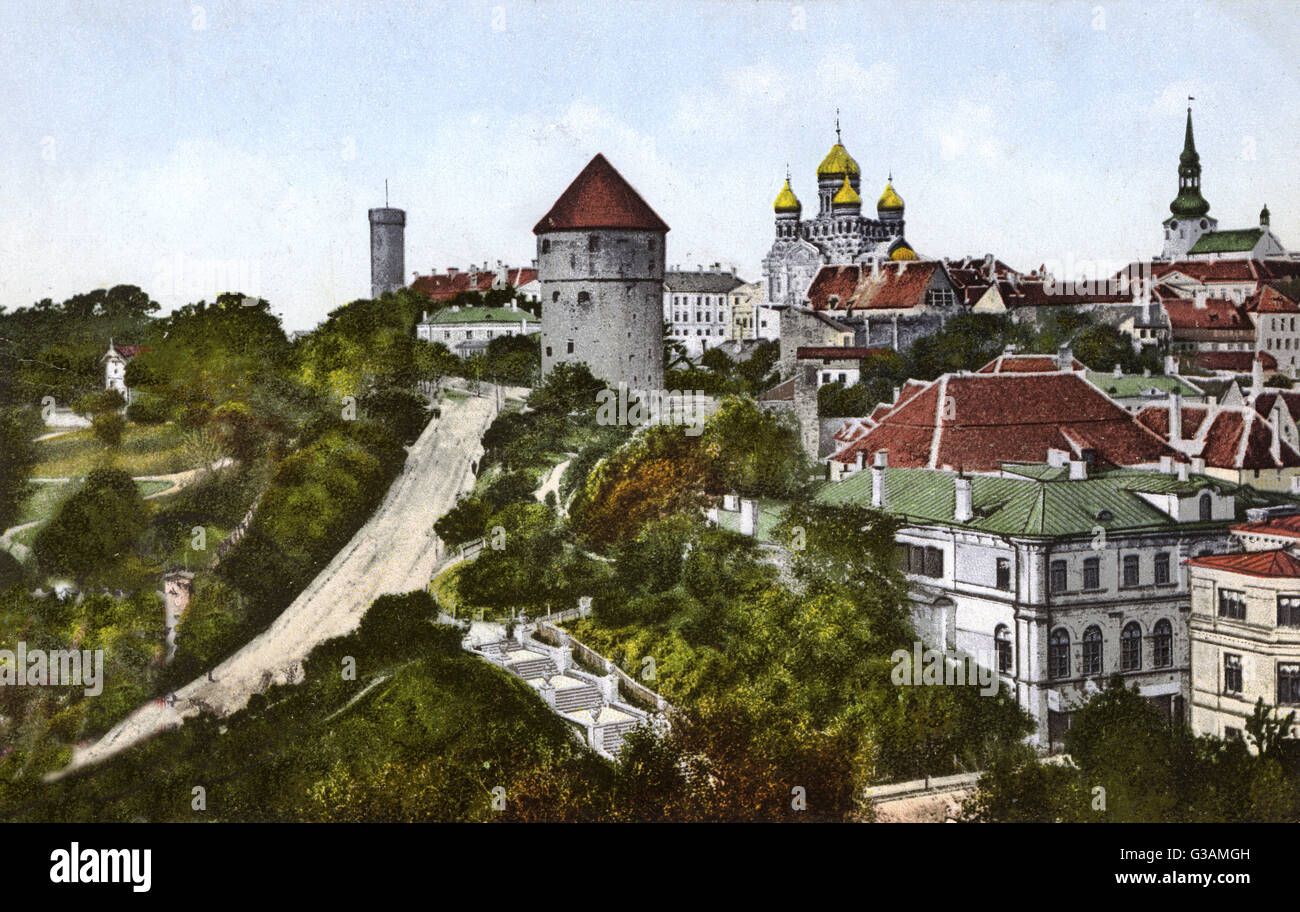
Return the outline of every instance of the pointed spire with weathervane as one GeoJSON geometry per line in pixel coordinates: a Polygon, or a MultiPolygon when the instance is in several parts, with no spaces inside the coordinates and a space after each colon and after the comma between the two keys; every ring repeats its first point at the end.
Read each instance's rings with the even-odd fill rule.
{"type": "Polygon", "coordinates": [[[1184,147],[1179,159],[1179,193],[1170,206],[1170,210],[1176,218],[1183,219],[1201,218],[1208,213],[1210,206],[1201,193],[1200,185],[1201,171],[1199,156],[1195,148],[1193,131],[1191,107],[1188,105],[1184,147]]]}

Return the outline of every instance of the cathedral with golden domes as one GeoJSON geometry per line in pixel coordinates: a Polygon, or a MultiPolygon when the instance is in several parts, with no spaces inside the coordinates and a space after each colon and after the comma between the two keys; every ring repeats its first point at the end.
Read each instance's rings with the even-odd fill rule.
{"type": "Polygon", "coordinates": [[[817,169],[818,213],[814,217],[803,219],[801,203],[793,191],[789,174],[774,202],[775,220],[775,241],[762,263],[767,297],[771,304],[797,305],[822,265],[848,265],[875,261],[916,259],[916,254],[904,239],[904,202],[892,186],[892,174],[876,206],[876,219],[862,214],[861,169],[842,143],[837,121],[836,141],[817,169]]]}

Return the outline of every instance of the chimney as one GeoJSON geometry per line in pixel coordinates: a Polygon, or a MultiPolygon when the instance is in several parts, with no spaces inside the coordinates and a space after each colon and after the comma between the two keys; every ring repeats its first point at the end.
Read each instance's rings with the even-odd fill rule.
{"type": "Polygon", "coordinates": [[[955,480],[955,505],[954,520],[958,522],[969,522],[973,517],[972,498],[972,484],[971,479],[962,475],[958,475],[955,480]]]}
{"type": "Polygon", "coordinates": [[[1121,367],[1117,362],[1113,368],[1112,376],[1118,378],[1123,376],[1122,372],[1121,367]]]}
{"type": "Polygon", "coordinates": [[[1194,292],[1193,299],[1193,304],[1194,308],[1199,310],[1208,308],[1208,296],[1206,290],[1198,290],[1194,292]]]}
{"type": "Polygon", "coordinates": [[[1182,441],[1181,406],[1181,395],[1176,391],[1171,391],[1169,399],[1168,436],[1171,444],[1175,446],[1182,441]]]}
{"type": "Polygon", "coordinates": [[[1280,448],[1281,440],[1281,436],[1278,428],[1273,425],[1273,422],[1265,420],[1265,424],[1269,427],[1270,435],[1270,455],[1274,465],[1280,464],[1281,458],[1280,448]]]}
{"type": "Polygon", "coordinates": [[[1071,346],[1066,342],[1059,347],[1056,359],[1057,363],[1057,369],[1061,371],[1068,371],[1072,369],[1073,357],[1071,346]]]}
{"type": "Polygon", "coordinates": [[[865,450],[859,450],[856,455],[856,469],[860,471],[865,468],[865,462],[866,454],[865,450]]]}
{"type": "Polygon", "coordinates": [[[1083,458],[1075,459],[1071,458],[1069,461],[1069,480],[1085,480],[1087,477],[1087,462],[1083,458]]]}
{"type": "Polygon", "coordinates": [[[1293,495],[1300,495],[1300,476],[1292,476],[1290,484],[1290,493],[1293,495]]]}
{"type": "Polygon", "coordinates": [[[1184,461],[1177,462],[1177,476],[1180,481],[1187,481],[1189,476],[1189,468],[1188,463],[1184,461]]]}
{"type": "Polygon", "coordinates": [[[1164,359],[1164,371],[1166,375],[1177,375],[1178,371],[1178,367],[1176,359],[1171,355],[1166,355],[1164,359]]]}
{"type": "Polygon", "coordinates": [[[1169,455],[1161,455],[1159,463],[1159,471],[1163,474],[1173,474],[1173,458],[1169,455]]]}
{"type": "Polygon", "coordinates": [[[901,396],[901,387],[894,387],[893,392],[893,403],[897,404],[901,396]]]}
{"type": "Polygon", "coordinates": [[[1049,448],[1047,451],[1047,464],[1051,467],[1057,468],[1064,467],[1069,464],[1069,455],[1066,451],[1055,448],[1049,448]]]}
{"type": "Polygon", "coordinates": [[[1206,466],[1204,458],[1199,456],[1194,456],[1191,460],[1191,472],[1195,474],[1204,475],[1206,466]]]}
{"type": "Polygon", "coordinates": [[[876,452],[872,469],[872,492],[871,503],[872,507],[880,509],[887,509],[886,473],[887,463],[887,451],[881,450],[876,452]]]}
{"type": "Polygon", "coordinates": [[[1257,353],[1252,360],[1252,376],[1250,396],[1252,403],[1263,392],[1264,386],[1264,381],[1262,361],[1257,353]]]}

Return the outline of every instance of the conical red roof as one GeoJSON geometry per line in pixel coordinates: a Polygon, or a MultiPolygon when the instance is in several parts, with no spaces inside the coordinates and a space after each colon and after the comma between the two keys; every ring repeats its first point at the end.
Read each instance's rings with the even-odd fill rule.
{"type": "Polygon", "coordinates": [[[670,229],[617,170],[601,154],[597,154],[561,195],[550,210],[533,229],[535,234],[566,230],[605,229],[640,230],[666,232],[670,229]]]}

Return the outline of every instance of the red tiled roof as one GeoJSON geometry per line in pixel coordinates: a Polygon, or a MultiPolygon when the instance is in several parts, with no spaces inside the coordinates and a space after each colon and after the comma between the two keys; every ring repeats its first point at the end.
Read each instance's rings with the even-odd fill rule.
{"type": "Polygon", "coordinates": [[[1300,260],[1258,260],[1244,258],[1240,259],[1200,260],[1153,264],[1152,272],[1159,279],[1179,272],[1202,283],[1243,282],[1296,278],[1300,276],[1300,260]]]}
{"type": "Polygon", "coordinates": [[[859,360],[889,349],[884,349],[854,346],[803,346],[796,349],[796,359],[851,360],[859,360]]]}
{"type": "MultiPolygon", "coordinates": [[[[483,270],[446,273],[421,276],[412,282],[411,289],[421,293],[435,301],[449,300],[458,294],[468,291],[486,292],[491,290],[497,277],[496,271],[483,270]]],[[[537,270],[530,268],[513,268],[507,270],[507,282],[516,289],[537,279],[537,270]]]]}
{"type": "Polygon", "coordinates": [[[1168,298],[1160,301],[1167,315],[1172,329],[1223,330],[1249,329],[1252,325],[1247,315],[1241,307],[1231,300],[1218,298],[1208,298],[1204,303],[1204,307],[1197,307],[1194,301],[1184,298],[1168,298]]]}
{"type": "Polygon", "coordinates": [[[1189,565],[1229,571],[1233,573],[1258,577],[1300,577],[1300,560],[1283,549],[1231,554],[1209,555],[1187,559],[1189,565]]]}
{"type": "Polygon", "coordinates": [[[1240,533],[1266,535],[1291,538],[1300,538],[1300,514],[1273,518],[1263,521],[1242,523],[1231,527],[1232,531],[1240,533]]]}
{"type": "MultiPolygon", "coordinates": [[[[1055,356],[1043,354],[1003,354],[981,367],[978,373],[1013,373],[1056,372],[1060,370],[1055,356]]],[[[1071,370],[1088,370],[1083,363],[1071,357],[1071,370]]]]}
{"type": "Polygon", "coordinates": [[[141,345],[127,345],[114,343],[114,349],[124,358],[129,360],[144,352],[152,350],[149,346],[141,345]]]}
{"type": "Polygon", "coordinates": [[[1259,414],[1266,416],[1271,412],[1276,402],[1280,400],[1292,419],[1300,419],[1300,392],[1273,390],[1267,390],[1256,396],[1253,402],[1253,406],[1259,414]]]}
{"type": "Polygon", "coordinates": [[[910,309],[925,303],[925,295],[936,273],[943,266],[936,261],[884,262],[875,272],[870,266],[862,265],[822,266],[807,291],[806,298],[814,311],[830,310],[910,309]]]}
{"type": "MultiPolygon", "coordinates": [[[[1300,467],[1300,453],[1279,438],[1277,456],[1273,456],[1274,431],[1264,416],[1246,406],[1184,406],[1182,410],[1182,438],[1195,444],[1195,454],[1204,459],[1207,466],[1237,470],[1248,469],[1275,469],[1281,467],[1300,467]]],[[[1141,410],[1137,417],[1142,424],[1167,440],[1169,409],[1167,405],[1151,405],[1141,410]]]]}
{"type": "MultiPolygon", "coordinates": [[[[1190,359],[1193,365],[1204,370],[1234,372],[1245,374],[1252,372],[1255,353],[1247,351],[1206,351],[1192,353],[1190,359]]],[[[1276,371],[1278,367],[1277,359],[1268,352],[1259,352],[1258,357],[1264,371],[1276,371]]]]}
{"type": "MultiPolygon", "coordinates": [[[[1168,439],[1169,433],[1169,409],[1167,405],[1149,405],[1141,410],[1137,415],[1138,420],[1163,438],[1168,439]]],[[[1182,437],[1187,438],[1195,438],[1209,411],[1206,406],[1182,406],[1181,411],[1182,437]]]]}
{"type": "Polygon", "coordinates": [[[1300,313],[1300,304],[1268,284],[1261,284],[1254,294],[1245,301],[1245,309],[1252,312],[1263,313],[1300,313]]]}
{"type": "Polygon", "coordinates": [[[580,230],[600,228],[668,232],[669,228],[619,172],[601,154],[597,154],[559,197],[548,213],[532,229],[538,235],[553,231],[580,230]]]}
{"type": "Polygon", "coordinates": [[[868,455],[887,449],[891,466],[940,468],[946,465],[970,471],[997,471],[1004,462],[1046,462],[1049,448],[1078,453],[1082,448],[1094,449],[1097,461],[1125,467],[1156,464],[1163,455],[1182,458],[1157,435],[1081,376],[1067,371],[1050,374],[1001,373],[945,375],[893,408],[876,427],[832,457],[840,462],[854,464],[859,450],[868,455]]]}

